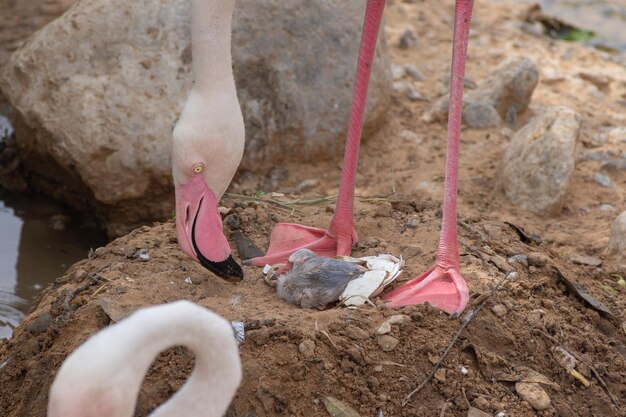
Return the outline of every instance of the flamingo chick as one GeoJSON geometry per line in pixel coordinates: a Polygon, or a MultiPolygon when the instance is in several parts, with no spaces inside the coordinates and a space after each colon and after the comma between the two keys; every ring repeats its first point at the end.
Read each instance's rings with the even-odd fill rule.
{"type": "Polygon", "coordinates": [[[176,228],[179,245],[186,254],[199,262],[210,271],[224,278],[239,280],[243,278],[243,272],[239,264],[233,259],[228,242],[223,232],[221,219],[218,209],[218,202],[230,183],[242,158],[245,140],[243,119],[237,96],[232,68],[231,47],[231,23],[235,0],[191,0],[192,71],[194,83],[173,133],[172,150],[172,167],[176,198],[176,228]]]}
{"type": "Polygon", "coordinates": [[[137,396],[142,382],[150,366],[159,353],[168,348],[181,345],[190,349],[195,355],[195,367],[190,377],[178,392],[151,413],[149,417],[221,417],[227,409],[241,381],[242,373],[236,340],[230,323],[218,315],[189,301],[178,301],[173,303],[141,309],[122,321],[99,332],[90,338],[66,359],[57,374],[51,388],[48,406],[48,417],[130,417],[134,415],[137,396]]]}

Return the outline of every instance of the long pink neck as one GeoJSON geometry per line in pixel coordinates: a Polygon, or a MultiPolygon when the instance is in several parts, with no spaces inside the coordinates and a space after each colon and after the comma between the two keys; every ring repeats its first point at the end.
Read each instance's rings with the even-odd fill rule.
{"type": "Polygon", "coordinates": [[[335,213],[329,228],[329,233],[336,236],[340,229],[349,235],[353,229],[353,214],[355,181],[364,114],[371,70],[373,62],[380,24],[386,0],[368,0],[367,3],[360,44],[359,54],[355,79],[351,113],[350,117],[341,179],[335,213]],[[352,218],[351,222],[345,221],[352,218]]]}
{"type": "Polygon", "coordinates": [[[451,71],[447,145],[443,206],[443,215],[438,254],[438,262],[441,266],[452,267],[458,267],[459,263],[457,232],[457,192],[459,153],[461,126],[462,106],[465,66],[471,17],[473,4],[473,0],[457,0],[455,8],[454,34],[451,71]]]}

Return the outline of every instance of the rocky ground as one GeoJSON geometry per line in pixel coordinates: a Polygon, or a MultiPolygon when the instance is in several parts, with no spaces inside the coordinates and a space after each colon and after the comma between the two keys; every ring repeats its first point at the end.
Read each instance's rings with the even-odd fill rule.
{"type": "MultiPolygon", "coordinates": [[[[624,226],[616,219],[625,208],[626,172],[626,70],[618,57],[543,36],[541,25],[526,22],[527,5],[478,0],[469,47],[465,128],[462,136],[459,194],[461,268],[472,294],[468,311],[475,311],[485,302],[431,380],[403,406],[401,401],[427,376],[465,319],[452,319],[425,305],[393,311],[371,306],[353,310],[338,308],[322,311],[299,310],[282,302],[260,277],[260,270],[246,267],[243,283],[231,284],[218,279],[185,257],[177,248],[172,222],[142,228],[97,250],[42,293],[12,340],[0,344],[0,410],[7,416],[43,416],[50,383],[63,358],[93,332],[143,306],[187,297],[233,320],[245,321],[247,341],[241,347],[245,378],[231,409],[231,416],[325,416],[323,397],[332,396],[352,406],[361,416],[477,416],[476,408],[492,416],[503,410],[508,416],[622,416],[626,407],[626,290],[617,283],[626,273],[624,226]],[[563,348],[577,358],[576,368],[591,384],[586,388],[558,363],[563,348]],[[491,296],[491,289],[512,269],[518,273],[491,296]],[[378,334],[382,324],[397,314],[388,333],[378,334]],[[494,73],[509,58],[517,64],[494,73]],[[137,257],[138,249],[149,255],[147,261],[137,257]]],[[[393,64],[394,89],[385,124],[364,142],[359,169],[356,216],[360,239],[355,255],[391,252],[407,259],[401,281],[421,273],[433,263],[439,227],[445,153],[445,134],[440,97],[445,95],[451,36],[452,2],[393,2],[387,6],[385,34],[393,64]]],[[[308,164],[287,163],[263,173],[242,170],[230,189],[233,196],[224,200],[225,226],[235,240],[241,231],[264,249],[274,222],[294,221],[321,227],[328,223],[340,170],[340,158],[308,164]],[[257,191],[280,192],[288,198],[322,197],[319,204],[296,207],[297,213],[282,209],[267,200],[248,201],[257,191]]],[[[194,361],[183,349],[171,349],[155,362],[142,388],[136,415],[144,416],[181,386],[194,361]]]]}

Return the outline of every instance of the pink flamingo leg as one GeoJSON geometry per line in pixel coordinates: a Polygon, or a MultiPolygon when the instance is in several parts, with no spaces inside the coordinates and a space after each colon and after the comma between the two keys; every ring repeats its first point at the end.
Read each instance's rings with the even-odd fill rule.
{"type": "Polygon", "coordinates": [[[363,25],[354,89],[343,167],[336,208],[328,230],[287,223],[281,223],[276,225],[270,238],[270,244],[266,255],[244,261],[246,265],[264,266],[266,264],[286,263],[291,254],[301,248],[307,248],[322,256],[350,255],[352,245],[358,238],[354,225],[353,209],[355,181],[362,127],[369,81],[385,0],[368,0],[363,25]]]}
{"type": "Polygon", "coordinates": [[[466,306],[469,298],[468,288],[459,270],[459,261],[457,231],[457,185],[462,106],[463,88],[468,38],[473,4],[473,0],[456,0],[455,12],[454,33],[450,89],[450,103],[448,123],[447,154],[445,173],[442,226],[435,266],[420,276],[387,294],[383,298],[391,308],[428,302],[450,314],[460,314],[466,306]]]}

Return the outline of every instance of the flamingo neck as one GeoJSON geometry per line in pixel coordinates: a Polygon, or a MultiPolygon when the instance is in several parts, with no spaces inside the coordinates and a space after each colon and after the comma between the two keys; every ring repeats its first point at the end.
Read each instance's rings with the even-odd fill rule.
{"type": "Polygon", "coordinates": [[[148,316],[135,330],[135,342],[138,347],[143,346],[144,350],[139,357],[129,350],[129,362],[137,363],[137,372],[142,380],[149,367],[158,354],[169,347],[185,346],[195,354],[195,367],[187,381],[177,393],[151,413],[149,417],[171,417],[180,416],[193,417],[222,416],[226,411],[241,380],[241,369],[236,344],[230,324],[220,317],[212,313],[213,317],[206,316],[207,311],[192,311],[186,306],[178,311],[168,312],[166,317],[148,316]]]}
{"type": "Polygon", "coordinates": [[[232,70],[231,43],[231,34],[232,18],[235,0],[191,0],[191,26],[192,48],[192,70],[194,82],[194,89],[203,92],[218,90],[224,87],[225,83],[234,87],[234,80],[232,70]]]}

